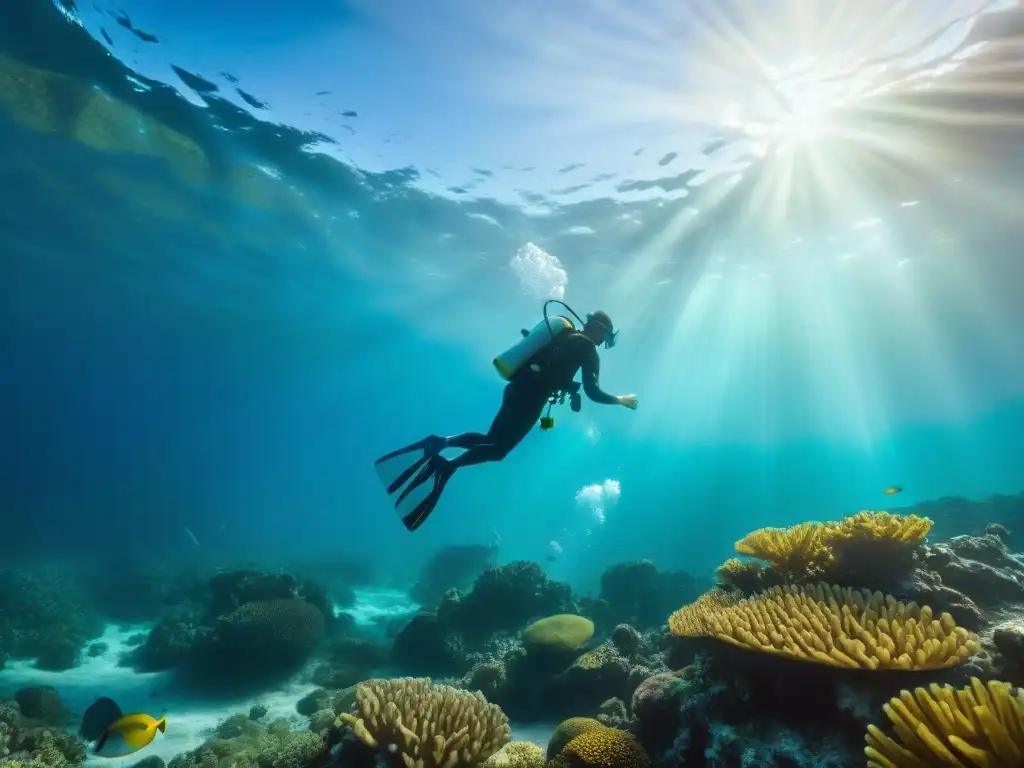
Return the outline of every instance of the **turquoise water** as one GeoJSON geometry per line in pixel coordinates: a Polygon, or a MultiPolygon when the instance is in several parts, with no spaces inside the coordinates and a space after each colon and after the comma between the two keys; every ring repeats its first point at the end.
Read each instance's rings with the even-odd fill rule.
{"type": "Polygon", "coordinates": [[[498,543],[498,561],[533,559],[586,595],[608,565],[638,558],[707,578],[746,532],[871,509],[902,508],[950,495],[979,499],[1024,488],[1024,313],[1019,214],[1024,171],[1018,6],[1012,2],[808,3],[611,3],[571,8],[529,0],[510,9],[441,0],[428,12],[410,2],[181,3],[8,0],[0,11],[0,408],[5,423],[0,458],[1,555],[8,564],[144,561],[175,567],[250,562],[273,569],[298,560],[370,564],[382,585],[401,588],[442,545],[498,543]],[[554,431],[535,430],[502,462],[459,470],[430,520],[412,535],[401,526],[372,468],[375,457],[425,436],[487,429],[503,393],[491,360],[540,320],[543,300],[561,298],[581,314],[604,308],[621,331],[616,348],[601,351],[601,386],[640,398],[637,412],[585,401],[580,414],[558,406],[554,431]]]}

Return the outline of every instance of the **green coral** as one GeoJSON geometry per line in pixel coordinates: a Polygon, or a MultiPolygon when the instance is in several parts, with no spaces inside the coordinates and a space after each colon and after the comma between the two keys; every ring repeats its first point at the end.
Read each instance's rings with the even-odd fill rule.
{"type": "Polygon", "coordinates": [[[218,726],[215,737],[189,753],[175,757],[169,764],[169,768],[305,768],[325,750],[325,741],[323,735],[306,731],[294,731],[288,719],[278,719],[265,726],[250,720],[243,715],[235,715],[218,726]]]}
{"type": "Polygon", "coordinates": [[[523,630],[522,636],[525,643],[532,646],[539,646],[569,650],[575,650],[589,640],[594,634],[594,625],[592,621],[583,617],[572,614],[560,614],[538,620],[523,630]]]}

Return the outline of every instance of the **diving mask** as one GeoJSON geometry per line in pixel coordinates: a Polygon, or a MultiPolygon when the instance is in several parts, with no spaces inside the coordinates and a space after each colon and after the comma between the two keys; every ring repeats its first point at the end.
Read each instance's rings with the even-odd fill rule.
{"type": "Polygon", "coordinates": [[[593,314],[587,313],[586,318],[587,322],[593,322],[603,329],[605,333],[605,339],[603,345],[605,349],[612,349],[616,344],[618,331],[616,331],[603,322],[595,318],[593,314]]]}

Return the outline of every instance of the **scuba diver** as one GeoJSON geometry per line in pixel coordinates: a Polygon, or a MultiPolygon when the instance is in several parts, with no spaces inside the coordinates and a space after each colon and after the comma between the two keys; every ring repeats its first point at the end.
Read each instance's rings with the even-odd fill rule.
{"type": "Polygon", "coordinates": [[[402,489],[394,505],[408,531],[415,531],[434,510],[448,481],[457,469],[481,463],[501,461],[520,443],[539,419],[542,431],[552,429],[555,421],[550,415],[551,405],[564,403],[566,396],[574,413],[581,408],[580,387],[593,402],[637,409],[638,401],[635,395],[610,395],[599,387],[600,358],[597,349],[600,344],[609,349],[615,346],[617,333],[607,312],[599,311],[587,315],[585,322],[564,302],[549,299],[543,306],[543,319],[532,331],[522,330],[522,340],[492,361],[500,375],[507,380],[500,408],[487,433],[470,432],[448,437],[433,435],[379,458],[375,466],[389,496],[402,489]],[[416,453],[416,460],[395,476],[387,473],[392,461],[411,453],[416,453]],[[578,330],[569,317],[560,315],[548,316],[548,306],[553,303],[561,304],[583,327],[578,330]],[[439,455],[446,448],[465,449],[462,454],[450,460],[439,455]],[[418,488],[430,489],[426,496],[417,502],[409,495],[418,488]],[[582,384],[574,381],[576,371],[582,371],[582,384]]]}

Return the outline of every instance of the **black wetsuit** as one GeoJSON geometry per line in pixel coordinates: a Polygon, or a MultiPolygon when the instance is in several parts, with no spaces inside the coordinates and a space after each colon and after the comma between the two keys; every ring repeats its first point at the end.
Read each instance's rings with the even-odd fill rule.
{"type": "Polygon", "coordinates": [[[536,363],[541,369],[536,372],[528,363],[517,373],[505,388],[501,407],[494,419],[487,434],[477,433],[466,433],[447,438],[446,447],[467,449],[463,454],[451,460],[450,470],[470,465],[501,460],[522,441],[538,420],[552,395],[572,385],[576,372],[582,370],[582,383],[585,394],[595,402],[603,404],[617,404],[616,397],[602,391],[599,385],[600,358],[594,342],[580,333],[570,331],[557,338],[536,363]]]}

